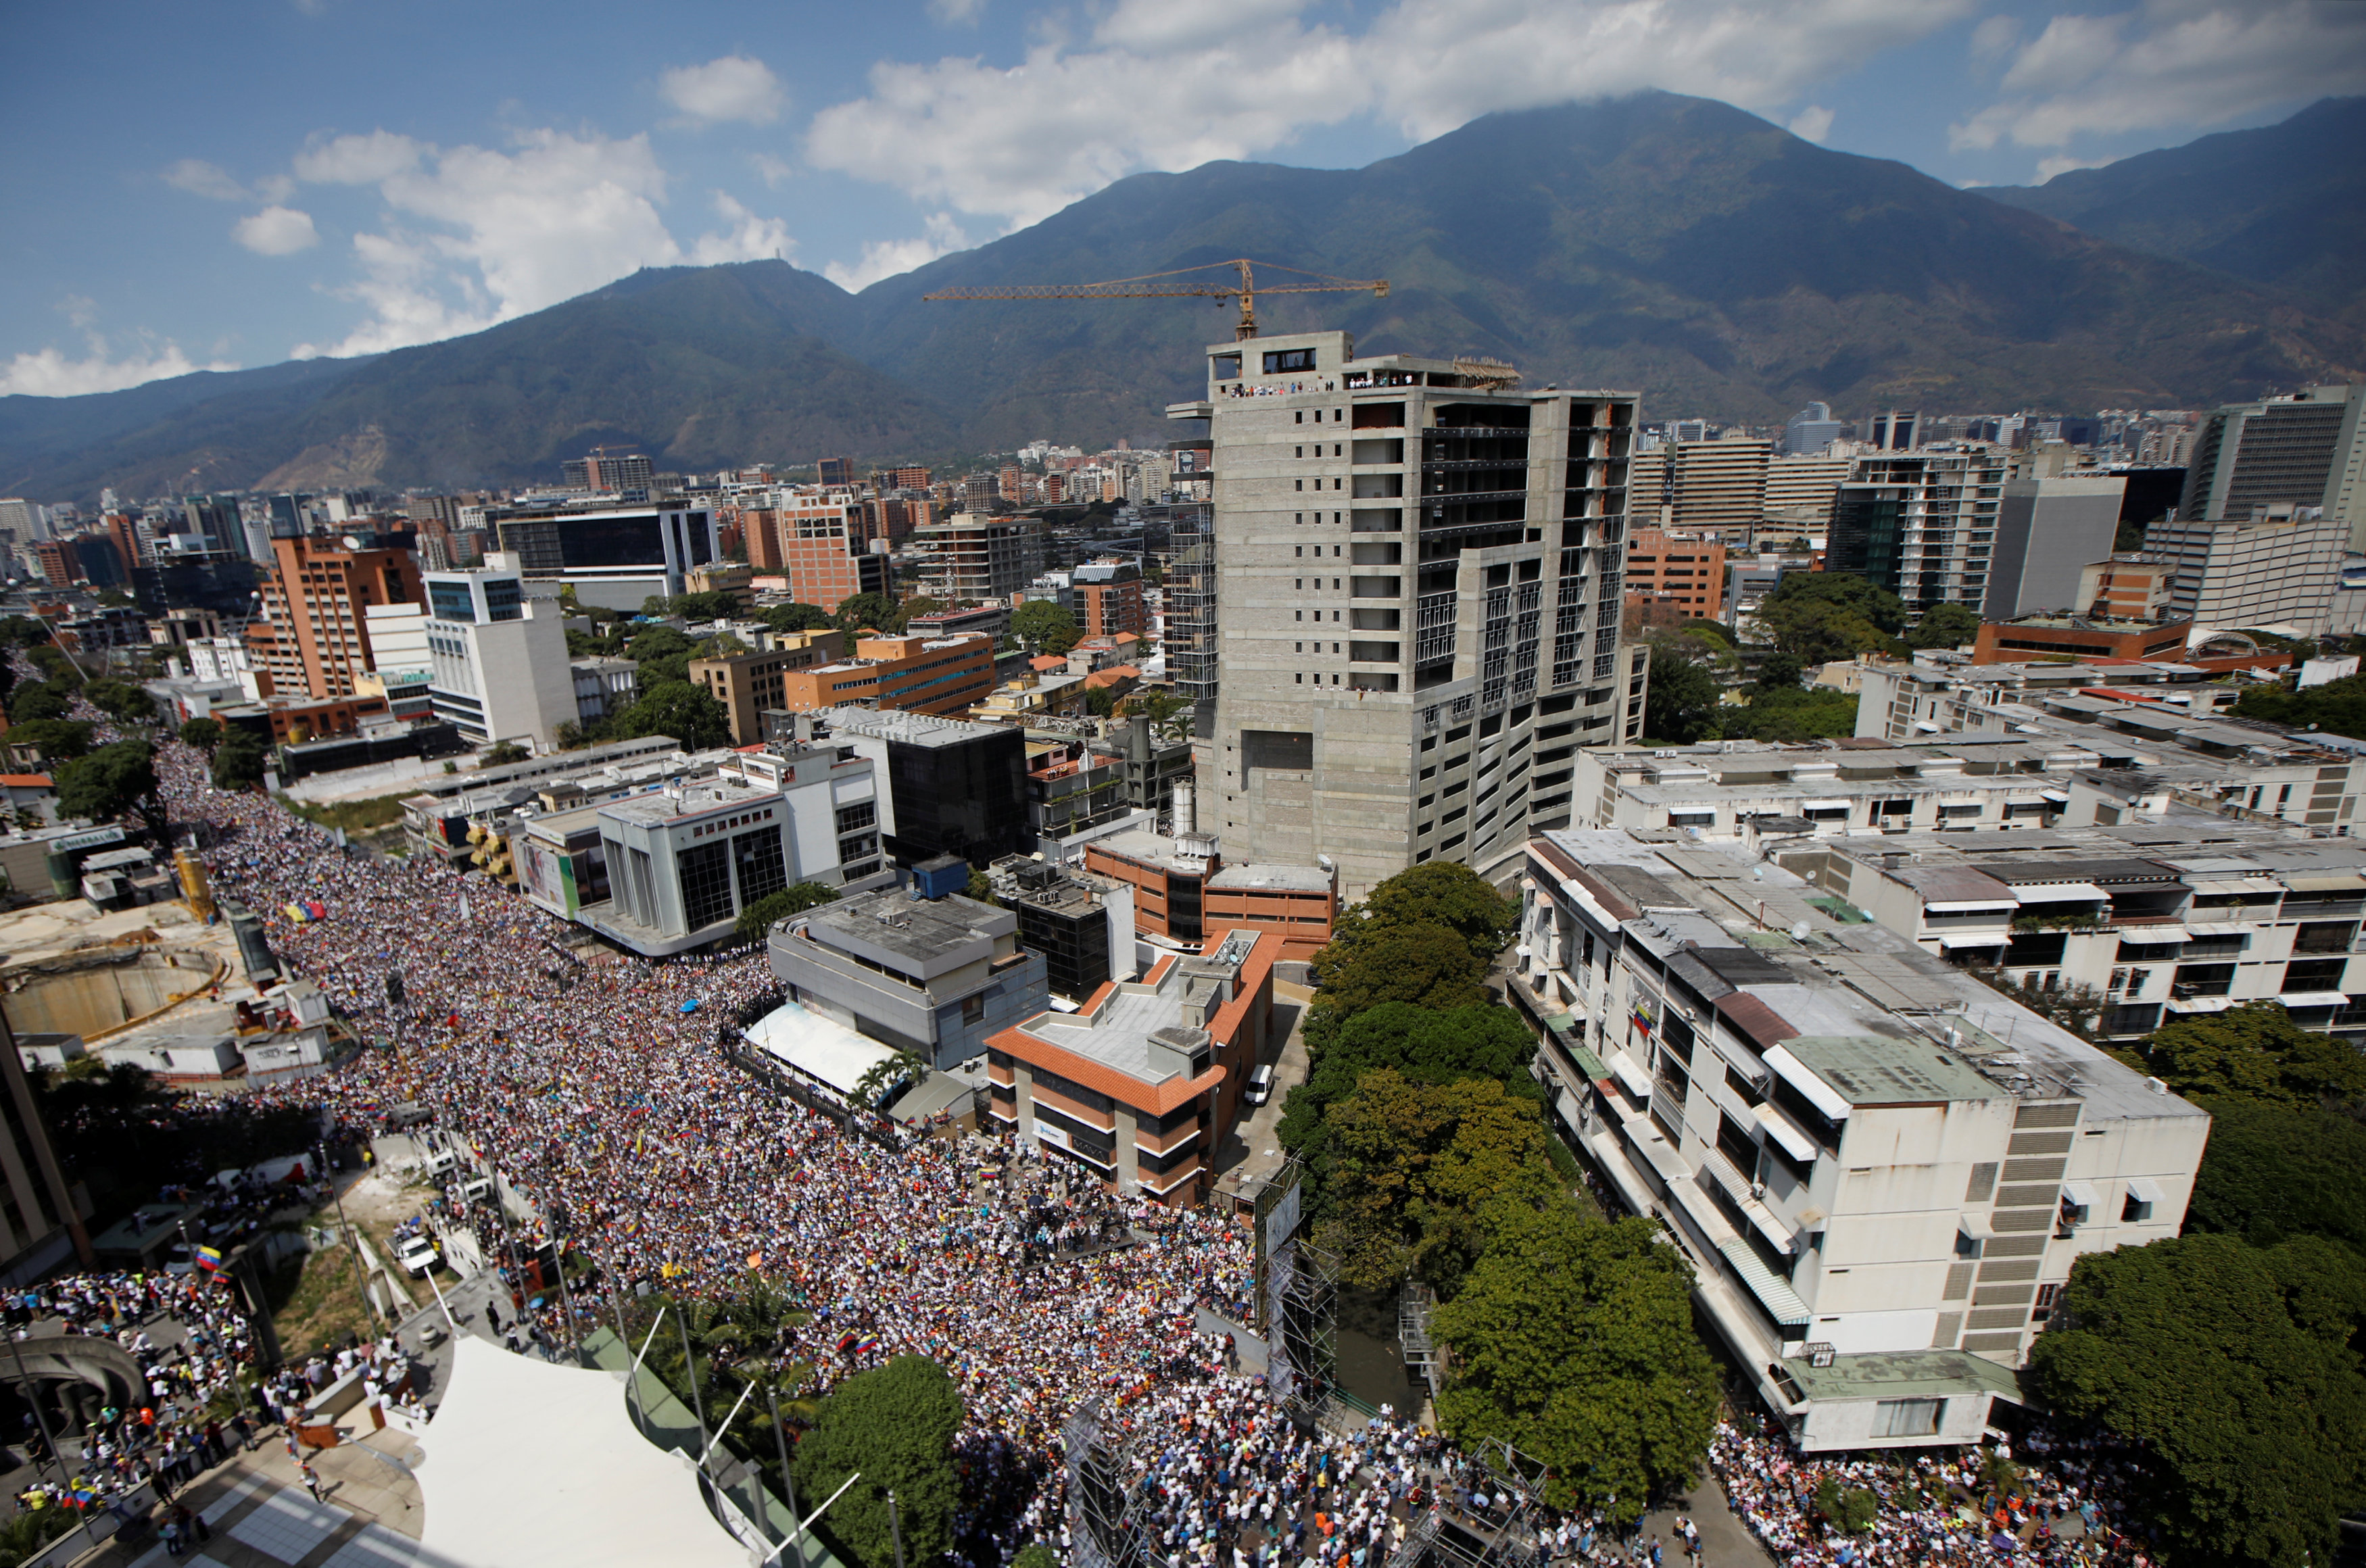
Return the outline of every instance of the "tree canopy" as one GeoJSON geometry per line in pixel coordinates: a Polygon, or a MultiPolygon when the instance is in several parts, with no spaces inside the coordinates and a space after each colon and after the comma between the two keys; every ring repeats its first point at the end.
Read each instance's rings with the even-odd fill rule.
{"type": "Polygon", "coordinates": [[[1854,734],[1858,706],[1858,696],[1827,688],[1809,689],[1795,687],[1755,690],[1746,707],[1722,709],[1718,716],[1718,734],[1725,738],[1747,738],[1770,742],[1797,742],[1854,734]]]}
{"type": "Polygon", "coordinates": [[[7,696],[6,710],[12,725],[44,719],[65,719],[69,713],[72,690],[44,680],[32,680],[17,683],[7,696]]]}
{"type": "Polygon", "coordinates": [[[1902,638],[1910,649],[1955,648],[1971,642],[1977,637],[1982,620],[1977,609],[1958,602],[1938,602],[1928,605],[1902,638]]]}
{"type": "Polygon", "coordinates": [[[2140,1489],[2179,1561],[2274,1564],[2332,1562],[2338,1514],[2366,1493],[2366,1381],[2353,1343],[2366,1323],[2366,1262],[2334,1241],[2312,1236],[2257,1249],[2232,1236],[2204,1234],[2079,1258],[2054,1321],[2034,1345],[2031,1362],[2041,1387],[2058,1411],[2092,1421],[2142,1449],[2158,1474],[2140,1489]]]}
{"type": "Polygon", "coordinates": [[[269,765],[269,747],[259,735],[243,728],[231,728],[226,734],[212,757],[211,777],[215,788],[227,790],[250,790],[262,782],[269,765]]]}
{"type": "Polygon", "coordinates": [[[58,718],[44,718],[14,723],[6,734],[10,745],[31,745],[51,767],[85,755],[90,750],[96,729],[91,722],[58,718]]]}
{"type": "Polygon", "coordinates": [[[178,737],[183,743],[210,754],[221,742],[223,732],[220,722],[208,717],[199,717],[186,721],[179,729],[178,737]]]}
{"type": "Polygon", "coordinates": [[[894,1490],[907,1562],[918,1568],[943,1555],[952,1545],[952,1518],[959,1490],[952,1447],[963,1416],[960,1394],[952,1380],[933,1360],[906,1354],[847,1380],[823,1399],[813,1428],[797,1446],[792,1462],[800,1497],[814,1508],[859,1471],[859,1478],[824,1517],[825,1532],[845,1547],[861,1568],[895,1568],[896,1558],[886,1495],[894,1490]]]}
{"type": "Polygon", "coordinates": [[[2239,694],[2231,711],[2236,717],[2260,720],[2304,728],[2314,727],[2331,734],[2354,738],[2366,738],[2366,675],[2353,675],[2301,690],[2265,687],[2248,688],[2239,694]]]}
{"type": "Polygon", "coordinates": [[[1784,575],[1774,592],[1762,600],[1757,618],[1780,651],[1796,655],[1809,664],[1821,664],[1880,647],[1905,624],[1905,607],[1896,596],[1855,575],[1826,572],[1794,572],[1784,575]]]}
{"type": "Polygon", "coordinates": [[[2313,1234],[2331,1237],[2366,1259],[2366,1126],[2342,1113],[2222,1099],[2203,1102],[2214,1117],[2207,1146],[2185,1214],[2187,1231],[2236,1234],[2257,1246],[2271,1247],[2292,1237],[2313,1234]]]}
{"type": "Polygon", "coordinates": [[[1049,600],[1031,600],[1020,606],[1011,616],[1010,632],[1037,653],[1065,654],[1083,638],[1082,629],[1070,610],[1049,600]]]}
{"type": "Polygon", "coordinates": [[[736,619],[743,607],[739,596],[726,590],[708,590],[674,596],[663,602],[666,611],[693,622],[712,622],[736,619]]]}
{"type": "Polygon", "coordinates": [[[1321,1166],[1326,1157],[1329,1107],[1352,1095],[1365,1074],[1385,1067],[1417,1083],[1434,1085],[1467,1079],[1501,1081],[1515,1096],[1532,1097],[1541,1093],[1525,1070],[1537,1047],[1530,1030],[1509,1008],[1475,1006],[1439,1011],[1387,1001],[1348,1017],[1326,1040],[1305,1081],[1290,1092],[1279,1130],[1279,1143],[1301,1159],[1321,1166]]]}
{"type": "Polygon", "coordinates": [[[806,631],[829,629],[834,623],[828,611],[816,604],[793,602],[765,610],[760,617],[776,633],[790,633],[806,631]]]}
{"type": "Polygon", "coordinates": [[[153,747],[141,741],[122,741],[101,747],[60,767],[54,777],[59,812],[63,816],[107,823],[132,816],[161,839],[169,836],[169,823],[153,765],[153,747]]]}
{"type": "Polygon", "coordinates": [[[835,609],[836,624],[851,634],[868,628],[884,633],[901,632],[907,617],[887,596],[873,591],[847,597],[835,609]]]}
{"type": "Polygon", "coordinates": [[[610,722],[614,738],[628,739],[658,734],[672,737],[687,750],[701,750],[731,744],[729,714],[710,692],[682,678],[647,687],[639,700],[610,722]]]}
{"type": "Polygon", "coordinates": [[[1417,1275],[1449,1294],[1487,1246],[1489,1226],[1517,1207],[1549,1207],[1569,1201],[1546,1149],[1546,1132],[1536,1102],[1510,1094],[1501,1081],[1471,1079],[1440,1084],[1419,1084],[1389,1068],[1366,1072],[1353,1093],[1329,1107],[1324,1115],[1328,1167],[1321,1189],[1321,1238],[1340,1259],[1341,1278],[1368,1288],[1380,1288],[1417,1275]]]}
{"type": "Polygon", "coordinates": [[[2280,1003],[2263,1001],[2166,1024],[2142,1042],[2115,1052],[2124,1061],[2164,1081],[2179,1095],[2290,1106],[2366,1100],[2366,1055],[2333,1037],[2300,1028],[2280,1003]]]}
{"type": "Polygon", "coordinates": [[[152,698],[142,689],[126,682],[109,679],[91,682],[82,693],[92,704],[120,722],[129,723],[145,722],[153,719],[157,711],[152,698]]]}
{"type": "Polygon", "coordinates": [[[1558,1507],[1604,1506],[1621,1523],[1641,1518],[1655,1491],[1690,1479],[1713,1430],[1721,1393],[1716,1367],[1693,1329],[1690,1270],[1676,1249],[1659,1244],[1651,1221],[1632,1218],[1604,1225],[1562,1206],[1496,1212],[1494,1243],[1433,1319],[1433,1333],[1453,1349],[1457,1372],[1436,1402],[1441,1424],[1457,1439],[1500,1439],[1551,1468],[1544,1500],[1558,1507]]]}
{"type": "Polygon", "coordinates": [[[1474,957],[1486,961],[1503,950],[1518,928],[1519,907],[1469,868],[1455,861],[1432,860],[1402,871],[1374,886],[1361,903],[1349,908],[1339,924],[1352,941],[1379,927],[1429,923],[1447,926],[1463,939],[1474,957]]]}
{"type": "Polygon", "coordinates": [[[1651,645],[1645,702],[1644,731],[1647,738],[1664,745],[1685,745],[1717,736],[1720,689],[1716,675],[1703,660],[1678,640],[1657,638],[1651,645]]]}
{"type": "Polygon", "coordinates": [[[1516,929],[1517,909],[1466,867],[1451,862],[1428,862],[1387,879],[1339,918],[1333,939],[1314,958],[1313,968],[1319,991],[1305,1025],[1306,1040],[1319,1053],[1341,1021],[1376,1003],[1395,1001],[1441,1010],[1492,1002],[1482,983],[1490,963],[1516,929]]]}

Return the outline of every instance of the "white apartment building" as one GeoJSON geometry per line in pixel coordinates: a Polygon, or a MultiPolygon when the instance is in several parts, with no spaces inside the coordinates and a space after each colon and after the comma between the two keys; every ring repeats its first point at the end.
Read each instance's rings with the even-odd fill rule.
{"type": "MultiPolygon", "coordinates": [[[[1995,743],[2059,746],[2091,752],[2102,760],[2091,821],[2109,825],[2133,811],[2156,814],[2174,805],[2251,820],[2279,820],[2323,835],[2346,837],[2366,814],[2366,742],[2218,713],[2235,689],[2209,683],[2208,673],[2188,666],[1966,666],[1919,658],[1912,662],[1861,659],[1858,736],[1960,750],[1995,743]]],[[[2083,806],[2056,819],[2073,826],[2084,823],[2083,806]]]]}
{"type": "Polygon", "coordinates": [[[1549,1091],[1557,1128],[1634,1212],[1659,1217],[1695,1271],[1696,1304],[1772,1410],[1808,1451],[1970,1443],[1977,1439],[1997,1398],[2020,1399],[2017,1376],[2078,1256],[2176,1236],[2211,1125],[2205,1113],[1887,929],[1835,913],[1790,871],[1708,846],[1617,831],[1550,832],[1529,846],[1515,997],[1548,1031],[1534,1070],[1549,1091]]]}
{"type": "Polygon", "coordinates": [[[2246,823],[2187,812],[2134,825],[1828,841],[1774,852],[1779,864],[1933,955],[1956,964],[2000,968],[2010,980],[2049,991],[2090,991],[2098,1003],[2090,1031],[2112,1039],[2138,1039],[2167,1021],[2259,1001],[2278,1002],[2304,1027],[2366,1043],[2366,953],[2358,938],[2366,904],[2366,844],[2301,836],[2283,824],[2246,823]]]}
{"type": "Polygon", "coordinates": [[[1349,898],[1409,865],[1438,857],[1483,865],[1519,852],[1534,823],[1566,822],[1572,748],[1629,740],[1639,731],[1646,660],[1618,640],[1628,470],[1638,405],[1628,392],[1519,391],[1505,367],[1397,356],[1358,359],[1347,333],[1321,332],[1210,345],[1208,398],[1168,408],[1170,418],[1211,420],[1219,667],[1214,722],[1197,752],[1197,823],[1256,861],[1305,865],[1329,856],[1349,898]]]}
{"type": "Polygon", "coordinates": [[[2283,506],[2241,521],[2170,520],[2152,524],[2146,530],[2144,559],[2173,566],[2169,618],[2192,622],[2199,631],[2267,627],[2295,636],[2317,636],[2335,631],[2333,609],[2349,530],[2348,521],[2320,508],[2283,506]]]}
{"type": "Polygon", "coordinates": [[[424,629],[431,667],[430,694],[435,716],[452,722],[474,744],[519,739],[544,752],[556,747],[558,726],[576,720],[578,709],[559,607],[556,599],[528,599],[520,570],[511,568],[422,573],[427,612],[424,629]]]}

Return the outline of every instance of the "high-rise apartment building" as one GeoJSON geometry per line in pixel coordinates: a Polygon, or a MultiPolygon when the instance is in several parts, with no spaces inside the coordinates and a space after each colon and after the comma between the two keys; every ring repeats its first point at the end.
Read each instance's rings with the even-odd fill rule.
{"type": "Polygon", "coordinates": [[[484,520],[495,532],[490,547],[517,554],[525,578],[558,588],[570,588],[580,604],[637,612],[649,596],[673,597],[687,591],[687,573],[721,557],[713,510],[704,507],[597,506],[533,506],[487,510],[484,520]]]}
{"type": "Polygon", "coordinates": [[[1726,561],[1725,545],[1714,536],[1663,532],[1654,528],[1636,527],[1628,540],[1626,592],[1629,598],[1656,595],[1673,603],[1686,619],[1718,620],[1722,614],[1726,561]]]}
{"type": "Polygon", "coordinates": [[[562,461],[562,480],[566,488],[596,493],[612,493],[647,499],[654,482],[653,461],[638,454],[611,454],[600,447],[587,457],[562,461]]]}
{"type": "Polygon", "coordinates": [[[1163,639],[1169,678],[1177,694],[1194,706],[1194,734],[1213,734],[1219,658],[1216,620],[1217,591],[1212,508],[1202,502],[1177,508],[1169,527],[1169,553],[1163,588],[1163,639]]]}
{"type": "Polygon", "coordinates": [[[1819,456],[1844,434],[1845,425],[1832,418],[1829,404],[1812,401],[1786,422],[1782,446],[1784,455],[1819,456]]]}
{"type": "Polygon", "coordinates": [[[1208,399],[1170,407],[1170,418],[1211,420],[1222,659],[1215,719],[1199,759],[1197,824],[1247,859],[1302,865],[1331,857],[1349,899],[1407,865],[1436,857],[1486,864],[1519,848],[1533,823],[1568,820],[1570,751],[1578,743],[1609,744],[1639,734],[1644,671],[1638,651],[1619,644],[1627,475],[1638,402],[1632,393],[1510,390],[1501,370],[1400,355],[1357,359],[1348,334],[1323,331],[1210,346],[1208,399]]]}
{"type": "MultiPolygon", "coordinates": [[[[1659,449],[1663,466],[1659,500],[1662,524],[1675,532],[1741,531],[1756,522],[1763,515],[1768,472],[1774,450],[1772,442],[1750,440],[1673,442],[1659,449]]],[[[1639,508],[1638,521],[1649,521],[1639,508]]]]}
{"type": "Polygon", "coordinates": [[[766,649],[690,660],[688,670],[690,682],[707,690],[728,712],[735,745],[760,745],[764,739],[760,716],[767,710],[785,710],[787,703],[783,678],[789,672],[834,662],[841,656],[845,633],[835,628],[792,633],[772,633],[766,649]]]}
{"type": "Polygon", "coordinates": [[[1944,601],[1977,608],[1984,603],[2007,469],[2007,454],[1990,447],[1933,447],[1859,458],[1851,479],[1838,487],[1826,555],[1828,570],[1856,574],[1898,595],[1912,610],[1944,601]]]}
{"type": "Polygon", "coordinates": [[[2241,520],[2272,507],[2317,508],[2345,526],[2348,550],[2366,550],[2366,386],[2324,386],[2306,388],[2291,398],[2222,407],[2206,417],[2194,442],[2178,516],[2191,521],[2241,520]]]}
{"type": "Polygon", "coordinates": [[[272,678],[274,689],[284,696],[302,691],[324,700],[355,695],[357,678],[377,667],[368,638],[368,606],[423,602],[422,586],[414,556],[400,549],[348,549],[341,539],[276,538],[274,569],[261,586],[265,622],[250,628],[250,650],[272,678]]]}
{"type": "Polygon", "coordinates": [[[851,487],[855,482],[853,459],[844,456],[818,458],[817,463],[817,481],[823,488],[840,487],[851,487]]]}
{"type": "Polygon", "coordinates": [[[915,537],[920,548],[923,590],[942,602],[1004,599],[1020,591],[1042,570],[1041,536],[1034,523],[1014,518],[992,518],[976,511],[957,513],[944,522],[916,530],[915,537]]]}
{"type": "Polygon", "coordinates": [[[1785,454],[1776,455],[1768,463],[1760,516],[1770,521],[1797,523],[1803,528],[1820,531],[1829,526],[1838,487],[1849,477],[1854,461],[1849,456],[1785,454]]]}
{"type": "Polygon", "coordinates": [[[2316,636],[2332,629],[2333,601],[2349,530],[2338,519],[2315,508],[2281,506],[2271,512],[2243,521],[2163,521],[2146,529],[2146,558],[2175,568],[2169,594],[2169,616],[2207,629],[2287,628],[2292,635],[2316,636]]]}
{"type": "Polygon", "coordinates": [[[1070,576],[1076,619],[1087,637],[1114,636],[1124,632],[1145,637],[1149,629],[1140,566],[1132,560],[1087,562],[1072,569],[1070,576]]]}

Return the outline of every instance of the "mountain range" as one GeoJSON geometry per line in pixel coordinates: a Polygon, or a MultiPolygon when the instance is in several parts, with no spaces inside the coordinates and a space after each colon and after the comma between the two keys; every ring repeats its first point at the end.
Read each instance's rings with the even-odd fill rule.
{"type": "Polygon", "coordinates": [[[2193,407],[2366,372],[2359,173],[2329,149],[2356,144],[2360,100],[2324,102],[2279,127],[2219,136],[2024,189],[1957,190],[1899,163],[1826,150],[1723,103],[1654,93],[1484,118],[1399,156],[1352,171],[1233,162],[1125,179],[1031,227],[853,293],[780,261],[651,271],[473,335],[366,358],[197,375],[90,398],[0,398],[0,492],[56,500],[215,489],[502,484],[556,480],[559,460],[598,443],[640,449],[667,468],[1007,450],[1039,435],[1089,446],[1162,429],[1162,406],[1199,391],[1201,346],[1229,337],[1232,314],[1183,301],[925,303],[938,287],[1129,277],[1246,256],[1318,273],[1391,279],[1391,293],[1268,297],[1259,306],[1267,332],[1344,327],[1363,352],[1494,355],[1518,364],[1531,384],[1639,388],[1647,416],[1776,421],[1813,398],[1848,413],[1887,405],[1976,409],[2193,407]]]}

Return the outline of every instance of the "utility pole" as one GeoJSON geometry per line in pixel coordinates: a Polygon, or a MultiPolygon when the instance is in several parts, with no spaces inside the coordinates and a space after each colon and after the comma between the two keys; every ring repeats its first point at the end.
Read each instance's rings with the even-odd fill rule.
{"type": "Polygon", "coordinates": [[[687,1315],[678,1307],[675,1314],[685,1359],[686,1376],[699,1428],[702,1450],[709,1444],[703,1401],[687,1327],[687,1315]]]}
{"type": "Polygon", "coordinates": [[[790,1462],[777,1395],[776,1380],[768,1389],[768,1397],[783,1484],[785,1501],[790,1512],[791,1530],[787,1543],[792,1553],[793,1568],[805,1568],[801,1544],[797,1538],[802,1532],[795,1528],[799,1518],[790,1462]]]}
{"type": "Polygon", "coordinates": [[[905,1568],[905,1562],[896,1495],[893,1488],[887,1490],[892,1538],[894,1542],[896,1568],[905,1568]]]}

